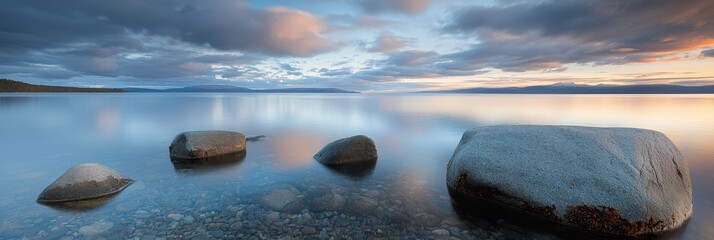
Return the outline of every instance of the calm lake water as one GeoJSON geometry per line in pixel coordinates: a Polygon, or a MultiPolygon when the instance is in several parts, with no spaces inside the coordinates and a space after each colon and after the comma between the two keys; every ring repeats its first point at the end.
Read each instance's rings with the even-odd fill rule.
{"type": "Polygon", "coordinates": [[[688,161],[693,183],[694,214],[686,229],[674,238],[681,239],[712,239],[714,231],[714,95],[406,95],[327,94],[6,94],[0,97],[0,239],[115,238],[309,238],[429,238],[447,235],[464,239],[532,239],[548,239],[557,237],[497,219],[464,218],[452,207],[445,183],[446,165],[463,132],[471,127],[499,124],[548,124],[646,128],[664,132],[682,150],[688,161]],[[121,193],[94,208],[82,210],[50,207],[35,202],[37,195],[68,168],[82,162],[97,162],[113,168],[137,181],[121,193]],[[183,131],[212,129],[240,131],[248,136],[266,135],[261,141],[249,142],[245,159],[226,165],[184,169],[173,165],[168,157],[168,146],[175,135],[183,131]],[[361,173],[344,173],[325,168],[312,159],[312,155],[330,141],[358,134],[370,136],[377,144],[379,159],[375,167],[361,173]],[[263,197],[273,189],[287,187],[299,191],[297,198],[302,208],[295,212],[277,212],[264,204],[263,197]],[[368,198],[373,211],[349,212],[347,202],[357,197],[368,198]],[[323,209],[332,202],[338,205],[332,212],[323,209]],[[327,203],[319,202],[329,196],[327,203]]]}

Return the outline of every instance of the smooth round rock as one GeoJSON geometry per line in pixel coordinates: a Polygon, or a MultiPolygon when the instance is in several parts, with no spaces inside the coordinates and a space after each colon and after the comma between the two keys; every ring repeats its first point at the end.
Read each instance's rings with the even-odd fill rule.
{"type": "Polygon", "coordinates": [[[289,185],[280,184],[275,186],[267,187],[270,189],[262,196],[261,200],[263,205],[274,210],[284,212],[299,212],[302,208],[302,200],[300,197],[300,192],[295,188],[289,185]]]}
{"type": "Polygon", "coordinates": [[[329,192],[315,198],[311,200],[310,210],[316,212],[326,212],[335,211],[341,208],[346,202],[345,197],[340,194],[336,193],[329,192]]]}
{"type": "Polygon", "coordinates": [[[117,193],[133,182],[133,180],[126,177],[114,170],[106,166],[95,163],[83,163],[75,166],[69,169],[62,175],[42,191],[37,200],[42,203],[57,203],[98,198],[117,193]]]}
{"type": "Polygon", "coordinates": [[[651,130],[624,128],[601,128],[566,126],[542,126],[522,125],[480,127],[466,131],[447,166],[447,185],[451,196],[461,204],[468,206],[482,200],[501,205],[571,227],[610,234],[623,235],[653,234],[680,227],[692,215],[692,201],[691,182],[687,163],[678,149],[664,134],[651,130]]]}
{"type": "Polygon", "coordinates": [[[99,221],[89,225],[80,227],[78,232],[83,235],[88,236],[92,236],[98,234],[103,233],[111,229],[114,225],[114,223],[110,221],[99,221]]]}
{"type": "Polygon", "coordinates": [[[366,165],[375,163],[378,157],[376,147],[374,141],[367,136],[359,135],[351,137],[338,140],[328,144],[312,157],[319,162],[327,165],[336,166],[366,165]]]}
{"type": "Polygon", "coordinates": [[[349,199],[346,205],[346,212],[352,214],[357,215],[361,215],[370,213],[378,206],[378,202],[374,199],[362,196],[356,196],[349,199]]]}
{"type": "Polygon", "coordinates": [[[216,157],[234,153],[240,153],[245,151],[246,145],[246,137],[242,133],[227,131],[192,131],[178,134],[173,140],[169,148],[171,160],[185,160],[202,159],[216,157]]]}

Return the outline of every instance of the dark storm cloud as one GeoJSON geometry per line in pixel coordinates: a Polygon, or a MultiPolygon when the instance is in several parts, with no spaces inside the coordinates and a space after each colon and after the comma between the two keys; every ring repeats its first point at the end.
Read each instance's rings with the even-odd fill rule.
{"type": "Polygon", "coordinates": [[[449,55],[453,60],[469,64],[472,68],[491,67],[498,68],[508,71],[522,71],[549,68],[558,68],[563,64],[572,63],[619,64],[634,62],[644,62],[657,61],[676,53],[714,44],[714,1],[704,0],[684,0],[680,1],[658,0],[641,1],[637,0],[615,1],[586,0],[580,1],[565,0],[528,3],[518,1],[507,5],[491,7],[476,6],[456,11],[450,23],[445,26],[444,31],[453,34],[478,36],[481,42],[472,46],[469,50],[449,55]]]}
{"type": "Polygon", "coordinates": [[[315,10],[325,18],[310,13],[282,7],[254,8],[239,0],[208,1],[188,0],[67,1],[7,0],[0,9],[0,74],[4,77],[39,79],[69,79],[65,83],[100,81],[127,82],[137,85],[185,85],[225,81],[254,86],[269,87],[282,84],[307,84],[311,86],[348,86],[355,89],[364,89],[373,86],[396,86],[401,79],[477,75],[495,69],[518,72],[536,70],[546,72],[564,71],[569,63],[597,65],[673,60],[677,57],[691,57],[699,53],[687,55],[680,53],[708,48],[698,56],[714,58],[714,0],[666,0],[552,0],[499,0],[488,6],[460,7],[432,22],[432,16],[413,16],[427,10],[430,4],[453,4],[426,0],[352,0],[339,2],[361,10],[349,15],[340,8],[315,10]],[[312,65],[312,61],[296,62],[292,57],[310,57],[362,41],[361,48],[333,52],[337,54],[353,54],[353,50],[366,50],[372,54],[360,52],[354,56],[329,56],[334,61],[312,65]],[[434,24],[441,24],[436,34],[432,31],[434,24]],[[386,34],[389,30],[401,35],[386,34]]]}
{"type": "Polygon", "coordinates": [[[714,49],[710,49],[708,50],[702,51],[701,54],[702,56],[709,57],[714,57],[714,49]]]}
{"type": "Polygon", "coordinates": [[[240,2],[224,0],[214,1],[169,1],[165,0],[153,1],[140,1],[136,0],[122,1],[64,1],[5,1],[0,14],[3,18],[0,25],[0,48],[9,49],[34,49],[61,46],[78,42],[121,38],[129,32],[134,32],[167,37],[199,45],[205,45],[220,50],[254,52],[272,55],[281,55],[304,57],[328,51],[336,47],[335,43],[321,36],[327,29],[326,24],[318,17],[306,12],[284,8],[253,9],[240,2]]]}
{"type": "MultiPolygon", "coordinates": [[[[147,80],[161,79],[175,81],[194,79],[206,79],[222,72],[211,65],[226,65],[254,64],[269,56],[307,57],[334,49],[338,44],[321,35],[329,29],[322,19],[309,13],[280,7],[261,9],[253,9],[238,1],[219,0],[215,1],[141,1],[135,0],[112,2],[82,0],[65,2],[32,0],[18,1],[5,1],[0,11],[0,73],[18,78],[61,79],[76,77],[95,76],[99,79],[109,78],[147,80]]],[[[226,73],[235,75],[240,73],[226,73]]]]}
{"type": "Polygon", "coordinates": [[[332,69],[322,68],[317,72],[319,72],[321,76],[326,77],[347,76],[352,75],[353,71],[351,68],[347,67],[342,67],[344,68],[332,69]]]}
{"type": "Polygon", "coordinates": [[[393,53],[387,58],[383,60],[378,60],[370,62],[368,69],[360,71],[355,74],[354,78],[371,82],[391,82],[406,78],[422,78],[452,76],[460,76],[481,74],[486,71],[478,71],[471,68],[466,68],[462,69],[453,66],[453,60],[446,58],[438,53],[433,51],[408,50],[393,53]]]}
{"type": "Polygon", "coordinates": [[[429,5],[431,1],[429,0],[354,0],[364,11],[371,13],[388,12],[399,12],[409,14],[416,14],[421,12],[425,10],[429,5]]]}
{"type": "Polygon", "coordinates": [[[443,57],[452,60],[447,64],[449,68],[466,70],[473,69],[494,68],[509,71],[519,72],[532,70],[545,69],[556,69],[561,68],[563,63],[596,61],[608,59],[595,57],[596,52],[578,43],[561,39],[548,39],[528,36],[514,37],[506,37],[496,39],[482,35],[482,42],[471,46],[468,50],[458,52],[444,55],[443,57]]]}
{"type": "Polygon", "coordinates": [[[0,74],[4,76],[9,76],[14,75],[20,77],[33,77],[45,79],[68,79],[74,77],[80,76],[81,74],[60,67],[48,65],[43,65],[27,64],[25,65],[6,65],[0,66],[0,74]]]}
{"type": "Polygon", "coordinates": [[[289,64],[283,63],[285,64],[280,64],[280,68],[284,70],[291,71],[298,71],[299,69],[289,64]]]}
{"type": "Polygon", "coordinates": [[[69,48],[63,48],[38,51],[29,51],[21,55],[14,55],[0,52],[0,72],[4,72],[23,75],[38,78],[62,78],[77,77],[83,75],[109,77],[129,77],[139,79],[151,80],[156,79],[205,76],[212,76],[215,71],[210,65],[219,64],[223,65],[234,64],[253,64],[261,61],[260,58],[250,55],[220,54],[207,54],[184,49],[183,46],[172,46],[168,43],[162,44],[171,47],[145,46],[135,46],[129,47],[121,45],[111,46],[101,43],[97,44],[84,44],[69,48]]]}
{"type": "Polygon", "coordinates": [[[301,76],[302,74],[301,69],[295,67],[289,64],[285,63],[279,65],[279,68],[285,72],[286,74],[294,76],[301,76]]]}
{"type": "MultiPolygon", "coordinates": [[[[369,67],[355,73],[353,79],[370,82],[394,82],[402,79],[476,75],[485,73],[493,69],[515,72],[542,70],[549,72],[561,72],[567,69],[564,64],[575,63],[603,65],[670,60],[674,54],[714,44],[714,2],[687,0],[681,2],[663,1],[573,1],[507,1],[498,6],[490,7],[476,6],[455,11],[452,20],[444,27],[443,32],[466,38],[477,37],[478,43],[467,45],[466,49],[450,53],[416,50],[391,52],[385,60],[371,60],[369,67]]],[[[371,49],[376,51],[380,41],[371,44],[371,49]]],[[[703,52],[704,57],[710,52],[703,52]]]]}

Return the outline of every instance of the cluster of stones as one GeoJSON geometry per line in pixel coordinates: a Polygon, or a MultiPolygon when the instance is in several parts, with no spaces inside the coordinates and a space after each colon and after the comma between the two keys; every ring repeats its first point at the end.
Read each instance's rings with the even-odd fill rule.
{"type": "MultiPolygon", "coordinates": [[[[47,187],[38,197],[37,202],[48,204],[64,204],[101,198],[116,194],[131,184],[133,180],[122,175],[109,167],[96,163],[83,163],[72,167],[47,187]]],[[[228,131],[192,131],[178,134],[173,140],[169,148],[171,161],[178,164],[189,163],[202,163],[223,162],[245,154],[247,137],[241,133],[228,131]]],[[[338,140],[329,144],[315,155],[315,160],[330,166],[354,166],[374,164],[377,159],[377,152],[374,142],[368,137],[360,135],[338,140]]],[[[291,191],[280,191],[275,194],[291,194],[291,191]]],[[[247,139],[257,141],[264,136],[247,139]]]]}
{"type": "MultiPolygon", "coordinates": [[[[652,130],[624,128],[599,128],[568,126],[543,126],[519,125],[481,127],[466,131],[447,166],[447,187],[452,198],[460,205],[470,208],[501,207],[556,224],[594,232],[624,236],[633,236],[662,233],[681,227],[692,214],[692,198],[690,177],[687,164],[679,150],[664,134],[652,130]]],[[[278,213],[299,213],[307,207],[314,212],[340,211],[355,215],[373,211],[380,205],[374,199],[360,195],[350,196],[340,189],[312,189],[307,197],[290,185],[277,185],[259,195],[257,201],[278,213]]],[[[37,199],[42,203],[58,203],[100,198],[118,193],[134,181],[103,165],[88,162],[71,168],[43,191],[37,199]]],[[[241,133],[225,131],[197,131],[178,134],[169,147],[171,160],[175,163],[217,161],[228,156],[245,155],[247,138],[241,133]]],[[[359,168],[374,166],[378,157],[374,141],[366,136],[359,135],[331,142],[312,157],[326,166],[337,168],[359,168]]]]}

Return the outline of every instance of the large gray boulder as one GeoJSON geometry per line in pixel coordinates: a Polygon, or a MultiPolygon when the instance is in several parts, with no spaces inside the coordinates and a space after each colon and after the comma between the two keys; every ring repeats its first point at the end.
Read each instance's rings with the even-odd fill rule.
{"type": "Polygon", "coordinates": [[[246,136],[240,133],[228,131],[192,131],[178,134],[173,140],[169,148],[172,160],[184,160],[203,159],[244,152],[246,147],[246,136]]]}
{"type": "Polygon", "coordinates": [[[678,149],[664,134],[651,130],[624,128],[601,128],[566,126],[523,126],[495,126],[474,128],[465,132],[447,167],[447,186],[452,197],[458,202],[467,206],[483,200],[550,220],[564,225],[593,231],[619,235],[632,235],[651,234],[674,229],[682,225],[692,215],[692,197],[690,177],[687,163],[678,149]]]}
{"type": "Polygon", "coordinates": [[[376,161],[378,157],[376,147],[373,140],[366,136],[362,135],[357,135],[332,142],[325,146],[317,153],[312,157],[321,163],[332,166],[358,166],[373,165],[376,161]]]}
{"type": "Polygon", "coordinates": [[[83,163],[72,167],[42,191],[37,200],[39,203],[59,203],[72,201],[92,199],[111,195],[117,193],[133,182],[133,180],[126,177],[114,170],[106,166],[95,163],[83,163]]]}

